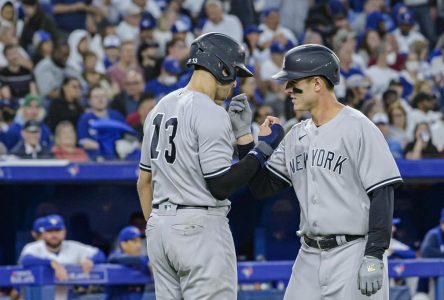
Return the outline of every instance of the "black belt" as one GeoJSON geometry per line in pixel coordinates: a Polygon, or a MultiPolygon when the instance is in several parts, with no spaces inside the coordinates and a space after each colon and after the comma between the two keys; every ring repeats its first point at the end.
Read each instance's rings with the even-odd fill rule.
{"type": "MultiPolygon", "coordinates": [[[[209,207],[207,206],[197,206],[181,205],[177,205],[177,209],[201,209],[208,210],[209,207]]],[[[159,204],[153,204],[152,207],[154,209],[159,209],[159,204]]]]}
{"type": "Polygon", "coordinates": [[[331,235],[322,238],[318,240],[317,239],[313,239],[307,236],[304,236],[304,240],[307,245],[314,248],[322,250],[329,250],[338,246],[345,244],[346,242],[350,242],[360,238],[364,238],[366,236],[362,235],[331,235]],[[339,237],[341,237],[345,238],[345,242],[344,240],[339,237]],[[338,243],[338,240],[340,240],[340,243],[338,243]]]}

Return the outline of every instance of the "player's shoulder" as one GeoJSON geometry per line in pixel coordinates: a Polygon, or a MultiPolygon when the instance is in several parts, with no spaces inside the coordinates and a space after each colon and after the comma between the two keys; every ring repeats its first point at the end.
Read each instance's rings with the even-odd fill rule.
{"type": "Polygon", "coordinates": [[[72,251],[80,251],[91,248],[96,248],[94,247],[77,241],[71,240],[64,240],[62,246],[63,248],[68,249],[72,251]]]}
{"type": "Polygon", "coordinates": [[[42,240],[38,240],[36,241],[35,241],[28,243],[24,246],[24,250],[33,251],[38,249],[43,248],[44,244],[44,241],[42,240]]]}
{"type": "Polygon", "coordinates": [[[349,131],[354,131],[365,132],[374,131],[379,132],[379,130],[376,126],[368,117],[358,110],[355,109],[345,105],[344,110],[344,117],[345,117],[347,121],[343,123],[347,126],[347,127],[349,131]]]}

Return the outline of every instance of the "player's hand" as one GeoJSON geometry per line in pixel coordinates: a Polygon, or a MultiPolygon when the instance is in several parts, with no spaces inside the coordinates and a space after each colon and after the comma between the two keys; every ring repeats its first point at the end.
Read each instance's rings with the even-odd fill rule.
{"type": "Polygon", "coordinates": [[[85,259],[85,260],[81,262],[81,265],[83,272],[88,273],[90,272],[94,265],[94,263],[89,259],[85,259]]]}
{"type": "Polygon", "coordinates": [[[261,126],[260,134],[259,135],[257,144],[253,150],[249,152],[249,153],[254,155],[259,161],[263,167],[267,159],[271,156],[273,152],[277,147],[283,138],[285,134],[283,127],[278,123],[280,123],[278,118],[271,117],[267,117],[265,121],[261,126]]]}
{"type": "Polygon", "coordinates": [[[54,261],[51,261],[51,266],[53,269],[54,270],[56,279],[63,281],[68,279],[68,273],[65,267],[61,264],[56,261],[52,260],[54,261]]]}
{"type": "Polygon", "coordinates": [[[243,136],[251,133],[252,112],[249,105],[247,96],[243,93],[232,98],[228,109],[228,113],[230,118],[234,134],[236,139],[243,136]]]}
{"type": "Polygon", "coordinates": [[[383,281],[383,277],[384,263],[379,259],[375,257],[369,256],[365,256],[363,261],[360,267],[358,275],[358,287],[363,295],[371,296],[381,289],[383,281]]]}
{"type": "Polygon", "coordinates": [[[259,136],[266,136],[270,134],[271,134],[272,130],[271,131],[271,126],[275,124],[279,124],[281,123],[279,118],[271,116],[267,116],[264,122],[265,123],[262,123],[260,127],[259,136]]]}

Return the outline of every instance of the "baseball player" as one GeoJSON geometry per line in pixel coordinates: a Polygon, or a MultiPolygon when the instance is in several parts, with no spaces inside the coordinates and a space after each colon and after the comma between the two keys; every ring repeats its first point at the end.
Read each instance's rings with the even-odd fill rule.
{"type": "Polygon", "coordinates": [[[313,117],[295,125],[286,136],[261,170],[248,183],[256,196],[264,197],[292,185],[299,201],[301,210],[300,235],[302,245],[294,265],[284,299],[320,299],[388,299],[387,270],[382,257],[390,242],[395,186],[402,182],[398,169],[382,134],[375,125],[360,112],[337,101],[333,88],[339,81],[339,60],[331,50],[321,45],[304,45],[293,48],[286,53],[282,71],[274,75],[275,79],[286,81],[286,91],[291,97],[295,110],[309,111],[313,117]]]}
{"type": "Polygon", "coordinates": [[[146,232],[148,253],[153,269],[155,284],[156,299],[195,299],[228,300],[237,298],[237,274],[235,249],[227,218],[230,206],[227,196],[246,183],[262,166],[283,137],[283,128],[278,124],[264,123],[263,135],[254,149],[235,165],[231,164],[233,151],[232,142],[235,138],[238,145],[245,145],[254,140],[250,132],[251,116],[246,97],[242,95],[235,98],[230,109],[231,119],[223,107],[219,105],[229,94],[234,85],[236,77],[249,77],[253,75],[244,65],[245,53],[244,47],[227,35],[216,33],[209,33],[201,36],[192,43],[187,65],[195,68],[187,86],[165,96],[150,113],[145,121],[138,184],[139,197],[144,215],[148,220],[146,232]]]}

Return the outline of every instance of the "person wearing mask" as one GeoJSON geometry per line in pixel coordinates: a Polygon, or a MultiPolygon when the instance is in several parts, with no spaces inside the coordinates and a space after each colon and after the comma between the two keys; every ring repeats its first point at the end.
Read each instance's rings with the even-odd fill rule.
{"type": "Polygon", "coordinates": [[[23,159],[41,159],[52,158],[52,154],[50,150],[47,146],[40,143],[41,134],[40,123],[36,121],[30,121],[26,122],[21,131],[22,139],[9,153],[23,159]]]}
{"type": "Polygon", "coordinates": [[[412,129],[409,121],[407,117],[407,113],[400,101],[393,102],[388,108],[388,116],[390,124],[388,135],[390,139],[398,141],[403,149],[411,139],[412,129]]]}
{"type": "Polygon", "coordinates": [[[48,125],[53,133],[59,122],[63,121],[67,121],[72,122],[73,126],[77,126],[77,122],[84,109],[83,108],[80,103],[81,97],[81,87],[79,79],[72,77],[66,77],[63,81],[61,91],[61,97],[55,100],[51,101],[48,114],[47,121],[48,125]]]}
{"type": "Polygon", "coordinates": [[[411,143],[407,144],[404,151],[406,159],[412,160],[428,158],[436,158],[440,156],[440,155],[436,147],[433,143],[431,136],[429,125],[425,122],[421,122],[416,125],[414,132],[415,139],[411,143]]]}
{"type": "Polygon", "coordinates": [[[141,74],[133,70],[132,70],[127,73],[125,80],[126,89],[122,91],[114,97],[111,103],[111,108],[119,112],[125,116],[136,111],[138,107],[138,103],[142,97],[144,93],[144,83],[143,78],[141,74]]]}

